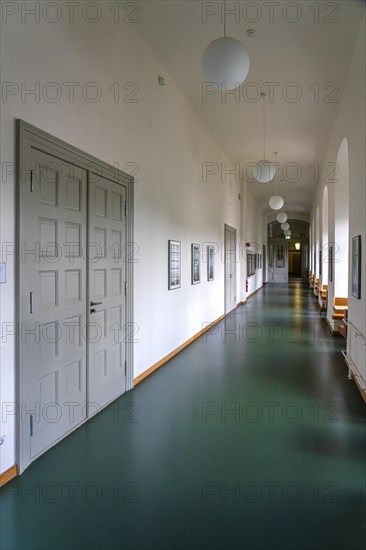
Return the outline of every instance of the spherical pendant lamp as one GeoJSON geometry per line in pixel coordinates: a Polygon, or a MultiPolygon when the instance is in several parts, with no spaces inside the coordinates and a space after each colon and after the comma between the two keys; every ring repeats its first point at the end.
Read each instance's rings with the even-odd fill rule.
{"type": "Polygon", "coordinates": [[[286,213],[282,212],[276,216],[277,221],[282,224],[286,222],[288,218],[286,213]]]}
{"type": "Polygon", "coordinates": [[[274,210],[279,210],[283,207],[284,203],[284,199],[282,197],[278,195],[275,195],[270,198],[269,203],[270,207],[274,210]]]}
{"type": "Polygon", "coordinates": [[[253,173],[254,177],[258,182],[263,183],[268,183],[274,178],[276,169],[273,163],[264,159],[259,161],[253,169],[253,173]]]}
{"type": "Polygon", "coordinates": [[[243,83],[247,76],[249,71],[249,57],[247,52],[243,45],[237,40],[227,36],[217,39],[210,43],[206,48],[203,54],[202,61],[202,70],[207,81],[215,83],[219,86],[224,85],[226,90],[233,90],[243,83]]]}
{"type": "Polygon", "coordinates": [[[266,136],[265,113],[265,98],[266,94],[262,91],[261,95],[263,102],[263,159],[259,161],[254,169],[253,173],[256,180],[261,183],[267,183],[271,181],[275,176],[276,171],[276,167],[274,163],[270,161],[266,160],[266,136]]]}
{"type": "Polygon", "coordinates": [[[290,236],[291,234],[291,230],[289,229],[284,231],[285,236],[290,236]]]}
{"type": "Polygon", "coordinates": [[[284,230],[288,230],[290,227],[288,223],[286,222],[281,224],[281,229],[284,230]]]}

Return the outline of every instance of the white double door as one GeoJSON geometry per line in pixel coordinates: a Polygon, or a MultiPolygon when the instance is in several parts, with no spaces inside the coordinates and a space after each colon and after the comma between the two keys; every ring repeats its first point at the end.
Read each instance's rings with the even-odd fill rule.
{"type": "Polygon", "coordinates": [[[33,148],[27,161],[32,170],[22,183],[20,204],[19,285],[20,340],[19,345],[20,377],[19,410],[21,426],[21,443],[22,469],[35,458],[88,418],[126,391],[126,364],[124,334],[126,309],[125,299],[126,265],[124,259],[126,247],[126,188],[110,180],[33,148]]]}

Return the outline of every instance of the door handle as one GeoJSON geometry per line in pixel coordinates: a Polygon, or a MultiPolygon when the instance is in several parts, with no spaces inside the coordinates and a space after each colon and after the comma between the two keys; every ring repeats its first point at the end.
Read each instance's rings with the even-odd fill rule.
{"type": "Polygon", "coordinates": [[[98,302],[95,302],[91,301],[90,303],[90,307],[101,305],[102,305],[103,302],[102,301],[98,302]]]}

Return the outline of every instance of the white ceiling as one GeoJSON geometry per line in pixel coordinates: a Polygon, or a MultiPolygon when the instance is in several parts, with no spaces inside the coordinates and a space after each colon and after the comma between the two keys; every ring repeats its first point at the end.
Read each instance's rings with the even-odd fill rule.
{"type": "MultiPolygon", "coordinates": [[[[348,73],[356,37],[359,30],[365,5],[364,0],[338,0],[334,2],[312,2],[308,0],[299,0],[293,3],[301,8],[301,19],[295,23],[287,22],[281,12],[290,3],[281,1],[279,7],[275,7],[273,23],[269,21],[269,7],[262,2],[250,2],[255,6],[243,12],[249,2],[227,1],[227,9],[239,8],[239,21],[231,15],[227,15],[227,35],[240,40],[247,49],[250,59],[250,71],[245,83],[241,86],[239,102],[229,95],[221,102],[220,92],[202,102],[202,87],[201,56],[207,45],[224,33],[220,13],[207,17],[207,22],[202,22],[205,5],[221,8],[222,2],[202,2],[198,0],[141,0],[139,4],[139,22],[136,26],[144,41],[148,44],[177,83],[209,131],[232,162],[239,162],[242,168],[247,162],[256,162],[262,158],[262,103],[247,101],[244,96],[255,93],[256,88],[247,86],[250,81],[263,91],[270,92],[265,82],[279,83],[274,88],[274,101],[270,104],[268,92],[266,98],[267,143],[266,157],[274,160],[273,152],[277,151],[280,164],[296,163],[302,167],[302,177],[297,183],[283,181],[283,170],[279,171],[279,192],[285,197],[287,208],[292,211],[309,212],[315,187],[314,172],[309,168],[316,162],[322,164],[339,103],[325,102],[326,96],[336,89],[334,97],[339,99],[348,73]],[[282,93],[288,83],[294,82],[300,87],[302,95],[300,101],[292,103],[284,99],[282,93]],[[319,102],[314,101],[314,91],[308,88],[319,82],[319,102]],[[319,23],[314,23],[315,13],[311,6],[319,5],[319,23]],[[246,32],[249,28],[256,31],[255,38],[248,38],[246,32]],[[259,22],[254,22],[256,8],[260,17],[259,22]],[[322,88],[332,82],[327,89],[322,88]]],[[[265,212],[270,211],[267,201],[276,188],[274,184],[250,183],[251,190],[265,212]]],[[[296,16],[294,8],[287,8],[288,19],[296,16]]],[[[296,169],[289,169],[287,180],[295,177],[296,169]]],[[[291,85],[288,90],[291,95],[296,91],[291,85]]]]}

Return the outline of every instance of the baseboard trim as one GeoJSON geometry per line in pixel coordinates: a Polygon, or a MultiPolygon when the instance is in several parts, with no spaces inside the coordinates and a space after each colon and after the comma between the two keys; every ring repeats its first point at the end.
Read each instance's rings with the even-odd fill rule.
{"type": "Polygon", "coordinates": [[[247,300],[255,294],[264,287],[263,286],[263,285],[257,289],[246,297],[247,300]]]}
{"type": "Polygon", "coordinates": [[[134,384],[135,386],[141,382],[162,366],[190,344],[197,339],[214,326],[225,318],[225,315],[220,316],[220,317],[193,336],[192,337],[155,364],[145,371],[140,375],[134,379],[134,384]]]}
{"type": "Polygon", "coordinates": [[[13,466],[1,474],[0,475],[0,487],[4,485],[14,478],[17,474],[17,468],[15,464],[14,466],[13,466]]]}

